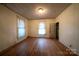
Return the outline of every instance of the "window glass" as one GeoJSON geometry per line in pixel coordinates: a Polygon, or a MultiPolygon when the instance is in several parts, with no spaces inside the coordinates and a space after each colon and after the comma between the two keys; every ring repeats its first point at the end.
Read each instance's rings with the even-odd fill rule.
{"type": "Polygon", "coordinates": [[[45,34],[45,25],[42,21],[39,25],[39,34],[45,34]]]}
{"type": "Polygon", "coordinates": [[[20,19],[18,21],[18,37],[20,38],[25,36],[25,29],[24,20],[20,19]]]}

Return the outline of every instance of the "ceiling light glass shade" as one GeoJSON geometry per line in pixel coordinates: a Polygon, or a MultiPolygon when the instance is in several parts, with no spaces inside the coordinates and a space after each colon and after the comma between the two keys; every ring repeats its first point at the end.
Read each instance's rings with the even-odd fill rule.
{"type": "Polygon", "coordinates": [[[35,11],[37,12],[35,13],[39,15],[37,16],[43,16],[47,13],[47,9],[42,7],[38,7],[38,9],[37,7],[35,11]]]}
{"type": "Polygon", "coordinates": [[[39,8],[38,11],[40,13],[44,13],[44,9],[43,8],[39,8]]]}

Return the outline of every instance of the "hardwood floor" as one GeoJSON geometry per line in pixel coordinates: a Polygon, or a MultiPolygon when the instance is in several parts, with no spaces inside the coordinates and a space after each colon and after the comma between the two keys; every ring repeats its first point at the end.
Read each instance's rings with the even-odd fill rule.
{"type": "Polygon", "coordinates": [[[7,49],[9,50],[5,53],[1,55],[4,56],[65,56],[63,55],[68,56],[76,55],[72,53],[74,52],[72,52],[59,42],[57,40],[53,39],[39,38],[29,38],[20,43],[15,46],[11,47],[13,48],[7,49]]]}

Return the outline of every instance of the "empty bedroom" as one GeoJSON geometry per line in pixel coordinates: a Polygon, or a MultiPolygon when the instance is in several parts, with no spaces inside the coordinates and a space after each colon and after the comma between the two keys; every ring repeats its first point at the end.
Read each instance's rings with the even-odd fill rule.
{"type": "Polygon", "coordinates": [[[79,3],[1,3],[0,6],[0,56],[78,56],[79,54],[79,3]]]}

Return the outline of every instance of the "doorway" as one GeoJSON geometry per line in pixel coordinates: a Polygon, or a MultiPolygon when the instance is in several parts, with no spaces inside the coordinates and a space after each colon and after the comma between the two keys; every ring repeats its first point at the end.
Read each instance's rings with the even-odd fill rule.
{"type": "Polygon", "coordinates": [[[56,25],[56,39],[59,40],[59,22],[57,22],[56,25]]]}

